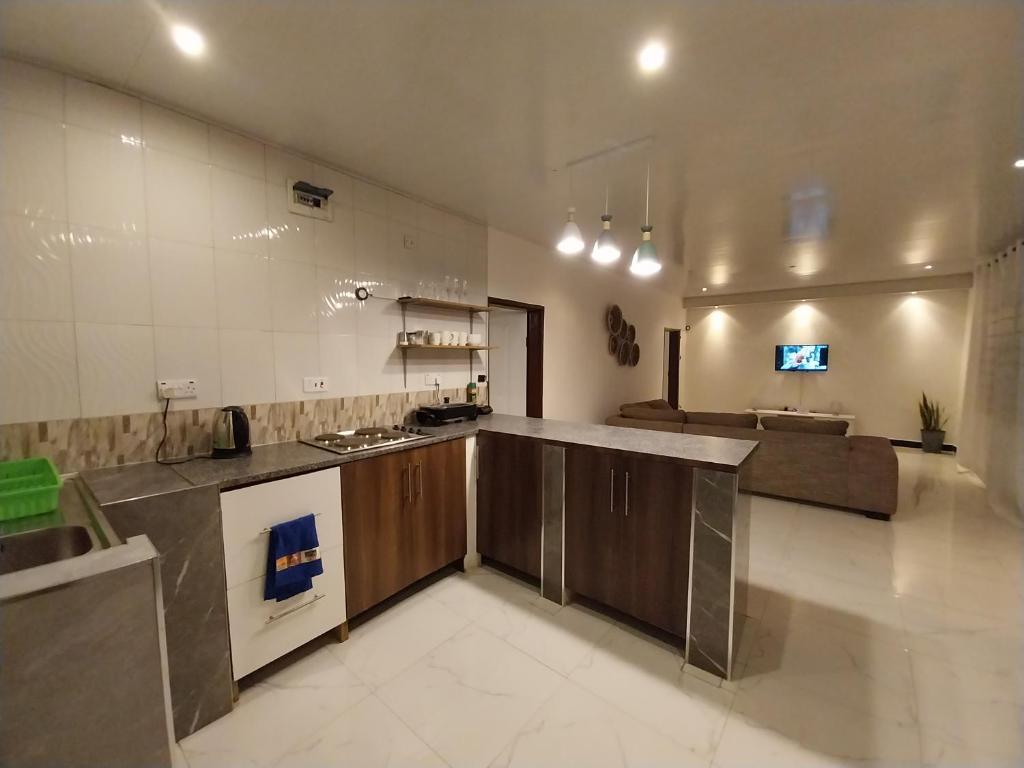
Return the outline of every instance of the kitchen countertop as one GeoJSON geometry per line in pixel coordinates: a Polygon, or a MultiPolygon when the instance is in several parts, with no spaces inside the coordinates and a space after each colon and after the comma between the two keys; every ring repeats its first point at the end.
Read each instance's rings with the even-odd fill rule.
{"type": "Polygon", "coordinates": [[[673,459],[690,465],[718,470],[736,472],[757,448],[758,443],[754,441],[603,425],[560,421],[545,419],[494,414],[480,417],[477,422],[479,430],[528,437],[559,445],[577,445],[673,459]]]}

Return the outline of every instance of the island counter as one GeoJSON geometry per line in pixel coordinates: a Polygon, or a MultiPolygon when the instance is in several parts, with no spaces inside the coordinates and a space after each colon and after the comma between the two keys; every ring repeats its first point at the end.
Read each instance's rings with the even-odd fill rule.
{"type": "Polygon", "coordinates": [[[478,420],[479,475],[477,493],[477,548],[482,556],[538,579],[543,597],[564,604],[576,594],[594,600],[680,638],[687,663],[725,679],[732,678],[739,615],[745,611],[749,532],[749,497],[739,494],[738,473],[757,447],[757,442],[493,414],[478,420]]]}

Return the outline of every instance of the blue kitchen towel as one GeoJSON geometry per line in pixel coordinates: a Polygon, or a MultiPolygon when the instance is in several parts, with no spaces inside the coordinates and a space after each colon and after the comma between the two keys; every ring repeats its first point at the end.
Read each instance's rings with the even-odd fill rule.
{"type": "Polygon", "coordinates": [[[308,515],[270,527],[264,596],[264,600],[282,601],[312,588],[312,578],[323,573],[314,514],[308,515]]]}

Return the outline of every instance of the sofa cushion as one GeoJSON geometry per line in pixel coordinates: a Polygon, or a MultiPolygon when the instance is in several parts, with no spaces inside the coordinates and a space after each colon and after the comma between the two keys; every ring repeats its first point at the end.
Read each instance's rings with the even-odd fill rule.
{"type": "Polygon", "coordinates": [[[757,414],[751,414],[712,412],[698,412],[688,411],[686,417],[687,423],[699,424],[713,426],[722,426],[755,429],[757,425],[757,414]]]}
{"type": "Polygon", "coordinates": [[[622,406],[621,415],[628,418],[654,420],[662,420],[680,424],[686,422],[686,412],[677,410],[666,410],[658,408],[635,405],[622,406]]]}
{"type": "Polygon", "coordinates": [[[762,416],[760,420],[762,428],[768,430],[803,433],[835,435],[844,436],[847,432],[849,424],[846,420],[813,419],[808,417],[790,416],[762,416]]]}
{"type": "Polygon", "coordinates": [[[646,401],[642,401],[622,404],[621,408],[632,407],[642,407],[653,408],[663,410],[675,410],[667,400],[658,398],[646,401]]]}

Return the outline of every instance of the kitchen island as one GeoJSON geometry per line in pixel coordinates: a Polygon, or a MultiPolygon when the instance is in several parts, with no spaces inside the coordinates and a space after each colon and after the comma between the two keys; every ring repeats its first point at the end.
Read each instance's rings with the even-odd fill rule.
{"type": "Polygon", "coordinates": [[[744,612],[749,538],[749,498],[738,493],[738,472],[757,448],[757,442],[491,414],[478,420],[479,477],[477,495],[477,549],[485,559],[510,567],[539,582],[543,597],[564,604],[576,595],[586,597],[681,639],[688,663],[724,679],[732,678],[738,616],[744,612]]]}

